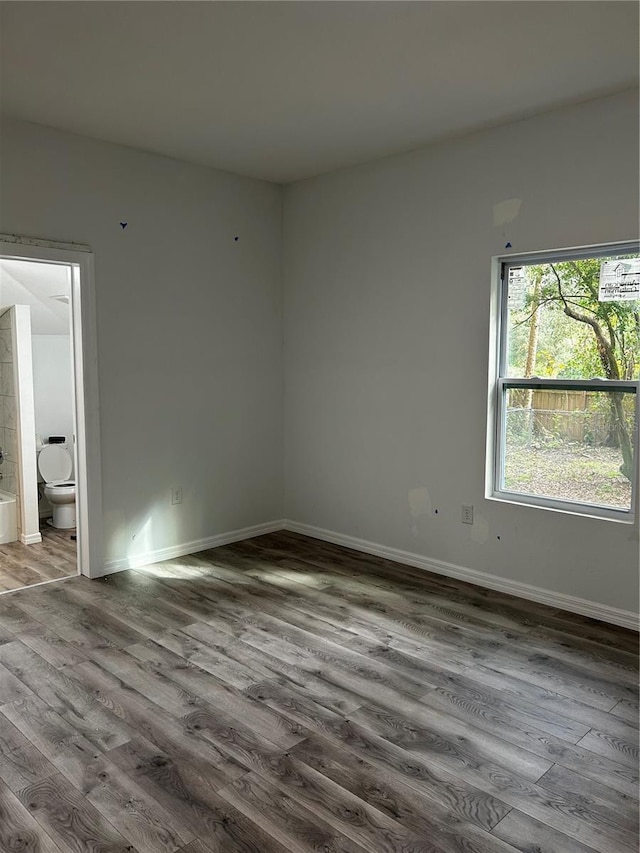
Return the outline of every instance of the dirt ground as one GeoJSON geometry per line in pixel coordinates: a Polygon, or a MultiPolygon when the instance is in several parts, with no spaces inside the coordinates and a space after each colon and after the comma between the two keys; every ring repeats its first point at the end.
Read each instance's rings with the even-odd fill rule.
{"type": "Polygon", "coordinates": [[[628,509],[631,501],[631,483],[618,471],[622,458],[619,450],[602,446],[592,447],[584,443],[567,442],[555,449],[532,444],[528,446],[509,445],[505,470],[505,488],[526,493],[628,509]]]}

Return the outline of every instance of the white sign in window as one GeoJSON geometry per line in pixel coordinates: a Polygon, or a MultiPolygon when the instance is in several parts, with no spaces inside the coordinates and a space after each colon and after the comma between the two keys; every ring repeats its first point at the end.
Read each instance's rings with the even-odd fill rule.
{"type": "Polygon", "coordinates": [[[526,300],[527,281],[524,267],[510,267],[508,275],[508,296],[510,309],[515,310],[524,308],[526,300]]]}
{"type": "Polygon", "coordinates": [[[606,261],[601,263],[599,285],[599,301],[629,301],[640,300],[640,258],[635,258],[606,261]]]}

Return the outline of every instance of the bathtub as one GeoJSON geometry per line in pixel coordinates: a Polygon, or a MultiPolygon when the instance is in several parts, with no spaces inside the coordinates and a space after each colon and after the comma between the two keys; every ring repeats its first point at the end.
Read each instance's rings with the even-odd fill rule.
{"type": "Polygon", "coordinates": [[[0,491],[0,544],[8,543],[17,540],[17,505],[16,496],[7,492],[0,491]]]}

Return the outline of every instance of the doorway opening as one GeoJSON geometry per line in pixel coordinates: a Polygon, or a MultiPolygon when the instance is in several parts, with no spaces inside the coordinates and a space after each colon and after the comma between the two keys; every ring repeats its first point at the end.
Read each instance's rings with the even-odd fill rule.
{"type": "Polygon", "coordinates": [[[100,454],[97,388],[97,370],[92,255],[87,248],[0,234],[0,594],[81,574],[91,577],[102,575],[100,553],[100,454]]]}

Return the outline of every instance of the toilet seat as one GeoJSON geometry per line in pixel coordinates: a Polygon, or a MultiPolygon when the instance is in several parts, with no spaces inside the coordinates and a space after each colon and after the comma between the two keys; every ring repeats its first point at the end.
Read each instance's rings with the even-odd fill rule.
{"type": "Polygon", "coordinates": [[[75,494],[76,488],[75,480],[56,480],[45,483],[45,494],[49,489],[55,494],[66,495],[75,494]]]}
{"type": "Polygon", "coordinates": [[[60,445],[52,444],[54,445],[46,445],[40,452],[38,458],[38,468],[43,479],[48,484],[59,484],[69,480],[72,470],[72,462],[71,457],[66,448],[60,445]]]}

